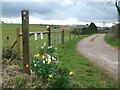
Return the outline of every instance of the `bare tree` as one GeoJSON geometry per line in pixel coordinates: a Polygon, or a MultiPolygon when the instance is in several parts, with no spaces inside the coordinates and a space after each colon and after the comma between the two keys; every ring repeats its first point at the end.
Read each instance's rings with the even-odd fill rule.
{"type": "Polygon", "coordinates": [[[115,3],[116,9],[117,7],[118,15],[118,20],[120,23],[120,8],[119,4],[120,6],[120,1],[118,1],[116,0],[115,3]]]}
{"type": "Polygon", "coordinates": [[[117,9],[119,16],[120,14],[120,7],[118,3],[120,3],[120,1],[118,2],[116,1],[118,0],[116,0],[115,5],[117,9]]]}
{"type": "MultiPolygon", "coordinates": [[[[116,0],[115,5],[117,9],[118,13],[118,23],[119,21],[120,22],[120,7],[119,4],[120,6],[120,1],[118,1],[116,0]]],[[[117,37],[118,35],[118,39],[120,42],[120,29],[119,31],[120,27],[120,23],[118,24],[117,29],[118,33],[117,37]]],[[[119,86],[120,84],[120,76],[119,78],[119,86]]]]}

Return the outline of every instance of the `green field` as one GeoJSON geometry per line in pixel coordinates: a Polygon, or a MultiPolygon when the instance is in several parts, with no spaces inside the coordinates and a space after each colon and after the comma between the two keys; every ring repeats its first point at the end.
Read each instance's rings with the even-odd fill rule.
{"type": "MultiPolygon", "coordinates": [[[[13,43],[16,38],[16,28],[20,27],[18,28],[20,28],[20,32],[22,32],[22,28],[21,30],[22,26],[19,24],[2,24],[2,46],[5,47],[10,47],[12,43],[13,43]],[[9,37],[9,40],[7,40],[7,37],[9,37]]],[[[30,54],[32,55],[36,53],[37,49],[36,47],[41,47],[45,42],[47,45],[48,42],[46,33],[43,37],[44,37],[44,39],[40,39],[40,35],[38,35],[38,40],[34,40],[34,35],[30,36],[29,40],[30,42],[29,41],[30,47],[30,54]]],[[[29,31],[32,32],[36,32],[47,31],[45,26],[36,25],[34,24],[30,24],[29,27],[29,31]]],[[[56,34],[52,33],[53,40],[52,38],[52,45],[54,45],[54,36],[57,37],[58,37],[58,34],[59,34],[60,37],[61,33],[62,32],[56,34]]],[[[65,33],[65,41],[69,40],[69,34],[66,30],[65,33]]],[[[52,29],[52,31],[57,31],[61,29],[59,29],[52,29]]],[[[61,40],[60,38],[59,40],[57,40],[59,44],[61,40]]],[[[71,33],[71,38],[75,38],[74,37],[71,33]]],[[[21,47],[22,45],[22,36],[21,38],[21,47]]],[[[22,46],[21,48],[21,55],[22,53],[22,46]]],[[[15,50],[15,47],[14,48],[15,50]]]]}
{"type": "MultiPolygon", "coordinates": [[[[92,63],[85,57],[77,52],[75,47],[76,47],[77,42],[83,38],[84,38],[90,35],[79,36],[81,37],[76,36],[76,39],[71,33],[71,40],[69,40],[69,34],[66,30],[65,33],[65,41],[64,45],[59,45],[55,47],[59,48],[57,50],[58,55],[59,53],[59,59],[61,62],[60,67],[61,67],[70,71],[73,71],[74,73],[73,77],[71,81],[71,88],[117,88],[117,83],[107,74],[101,69],[97,67],[97,66],[92,63]]],[[[16,38],[16,28],[19,27],[21,31],[21,25],[19,24],[3,24],[2,27],[2,37],[3,47],[9,47],[16,38]],[[7,40],[7,38],[8,37],[11,39],[7,40]]],[[[44,35],[44,39],[42,41],[39,37],[41,36],[38,36],[38,40],[35,41],[34,38],[34,36],[30,36],[30,55],[36,54],[37,52],[37,48],[35,47],[40,47],[44,44],[42,43],[47,43],[47,35],[44,35]]],[[[38,25],[30,25],[30,31],[33,32],[42,31],[46,31],[46,27],[41,27],[38,25]]],[[[21,47],[22,45],[22,39],[21,41],[21,47]]],[[[22,55],[22,51],[21,49],[21,53],[22,55]]],[[[53,30],[55,30],[54,28],[53,30]]],[[[59,30],[58,28],[57,30],[59,30]]],[[[15,50],[15,47],[14,48],[15,50]]],[[[21,48],[22,50],[22,47],[21,48]]]]}

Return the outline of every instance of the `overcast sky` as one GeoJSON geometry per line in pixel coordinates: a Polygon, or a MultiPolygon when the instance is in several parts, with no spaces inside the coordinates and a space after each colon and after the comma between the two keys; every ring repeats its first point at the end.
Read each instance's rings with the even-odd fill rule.
{"type": "Polygon", "coordinates": [[[113,23],[117,21],[117,13],[115,5],[114,7],[114,2],[109,3],[105,2],[82,2],[75,0],[77,1],[70,1],[64,0],[66,1],[58,2],[23,2],[2,2],[2,17],[0,17],[0,19],[6,21],[4,22],[12,23],[10,22],[17,23],[21,23],[21,10],[24,9],[29,9],[30,17],[30,23],[39,23],[60,24],[77,24],[89,22],[100,22],[113,23]]]}

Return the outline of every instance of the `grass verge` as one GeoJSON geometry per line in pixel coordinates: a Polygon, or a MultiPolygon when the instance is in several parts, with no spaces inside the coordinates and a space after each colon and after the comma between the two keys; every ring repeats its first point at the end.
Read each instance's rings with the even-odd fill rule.
{"type": "Polygon", "coordinates": [[[67,69],[67,70],[75,72],[74,73],[73,78],[71,80],[71,88],[117,88],[117,83],[114,82],[105,72],[98,68],[93,65],[87,58],[80,54],[76,51],[76,45],[78,41],[90,35],[84,35],[86,36],[82,36],[74,40],[72,40],[65,42],[63,46],[59,46],[58,51],[57,49],[57,54],[58,52],[60,54],[60,58],[59,58],[61,62],[60,68],[61,66],[63,69],[67,69]]]}
{"type": "Polygon", "coordinates": [[[119,41],[108,34],[106,35],[105,35],[104,39],[106,43],[107,43],[114,47],[119,48],[120,48],[120,42],[119,41]]]}

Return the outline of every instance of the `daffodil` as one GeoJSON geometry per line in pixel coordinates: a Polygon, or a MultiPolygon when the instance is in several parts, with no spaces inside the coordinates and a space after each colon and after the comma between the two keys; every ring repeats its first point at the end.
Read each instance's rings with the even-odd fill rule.
{"type": "Polygon", "coordinates": [[[73,72],[69,72],[69,75],[73,75],[73,72]]]}
{"type": "Polygon", "coordinates": [[[48,61],[48,65],[49,64],[52,62],[48,61]]]}
{"type": "Polygon", "coordinates": [[[42,59],[46,58],[44,57],[46,56],[42,55],[42,59]]]}
{"type": "Polygon", "coordinates": [[[53,56],[52,59],[52,60],[56,60],[53,56]]]}
{"type": "Polygon", "coordinates": [[[35,67],[38,65],[34,64],[35,67]]]}
{"type": "Polygon", "coordinates": [[[43,44],[46,45],[46,43],[43,44]]]}
{"type": "Polygon", "coordinates": [[[52,46],[49,46],[48,49],[52,48],[52,46]]]}
{"type": "Polygon", "coordinates": [[[51,62],[51,59],[46,59],[50,62],[51,62]]]}
{"type": "Polygon", "coordinates": [[[49,55],[47,55],[50,60],[51,56],[49,55]]]}
{"type": "Polygon", "coordinates": [[[40,57],[40,54],[36,54],[36,55],[33,56],[35,57],[40,57]]]}
{"type": "Polygon", "coordinates": [[[26,67],[28,68],[29,66],[27,63],[26,67]]]}
{"type": "Polygon", "coordinates": [[[43,59],[43,64],[45,64],[45,61],[43,59]]]}
{"type": "Polygon", "coordinates": [[[51,78],[54,76],[50,75],[48,76],[51,78]]]}
{"type": "Polygon", "coordinates": [[[41,47],[42,50],[44,47],[41,47]]]}

